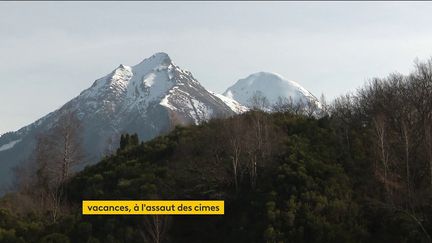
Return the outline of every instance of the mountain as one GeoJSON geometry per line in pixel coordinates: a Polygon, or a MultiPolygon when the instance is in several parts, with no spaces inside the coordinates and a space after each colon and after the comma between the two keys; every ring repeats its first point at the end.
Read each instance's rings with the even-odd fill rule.
{"type": "Polygon", "coordinates": [[[75,112],[82,124],[84,137],[83,144],[87,150],[88,160],[87,164],[95,163],[105,152],[114,150],[122,133],[137,133],[141,139],[147,140],[167,132],[177,125],[198,124],[211,118],[229,117],[246,109],[234,101],[208,91],[195,79],[191,73],[175,65],[166,53],[157,53],[134,66],[121,65],[104,77],[96,80],[91,87],[83,91],[75,98],[68,102],[56,111],[52,112],[33,123],[17,131],[3,134],[0,138],[0,186],[11,182],[12,176],[11,169],[27,159],[35,148],[35,137],[39,134],[50,130],[61,115],[67,112],[75,112]]]}
{"type": "Polygon", "coordinates": [[[279,97],[290,99],[295,103],[304,102],[302,103],[313,102],[319,105],[317,98],[296,82],[288,80],[277,74],[266,72],[259,72],[250,75],[247,77],[239,80],[225,91],[223,95],[236,101],[243,105],[250,107],[251,105],[251,99],[257,92],[267,98],[270,104],[276,103],[279,97]]]}

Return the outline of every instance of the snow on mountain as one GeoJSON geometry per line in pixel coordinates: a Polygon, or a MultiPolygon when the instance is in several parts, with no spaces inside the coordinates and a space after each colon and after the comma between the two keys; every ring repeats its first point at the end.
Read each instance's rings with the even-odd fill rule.
{"type": "Polygon", "coordinates": [[[0,147],[0,151],[3,151],[13,148],[15,145],[16,144],[22,140],[20,139],[16,140],[15,140],[1,146],[0,147]]]}
{"type": "Polygon", "coordinates": [[[241,104],[250,107],[251,105],[251,99],[257,92],[266,97],[270,104],[276,103],[279,97],[290,99],[295,103],[300,102],[306,103],[304,102],[312,101],[319,104],[317,98],[296,82],[288,80],[278,74],[266,72],[260,72],[249,75],[248,77],[239,80],[232,86],[227,89],[222,95],[235,100],[241,104]]]}
{"type": "Polygon", "coordinates": [[[84,136],[83,145],[87,148],[88,162],[95,163],[109,148],[116,147],[119,138],[122,133],[137,133],[141,139],[147,140],[167,132],[177,125],[198,124],[214,117],[227,117],[240,112],[243,108],[236,102],[207,91],[193,76],[190,72],[182,69],[173,63],[169,56],[165,53],[157,53],[134,66],[120,65],[109,74],[95,81],[91,87],[83,91],[76,97],[57,110],[52,112],[33,123],[15,132],[6,133],[0,137],[0,185],[11,182],[12,174],[10,169],[26,160],[33,151],[35,144],[35,136],[51,129],[62,114],[70,111],[75,112],[82,123],[84,136]]]}
{"type": "Polygon", "coordinates": [[[246,112],[250,109],[243,105],[242,105],[238,102],[233,99],[223,95],[215,93],[216,92],[210,92],[214,95],[220,99],[226,104],[234,111],[238,114],[246,112]]]}
{"type": "Polygon", "coordinates": [[[50,113],[31,124],[14,132],[9,132],[0,136],[0,186],[10,183],[13,177],[11,169],[28,159],[35,147],[35,138],[38,134],[43,133],[52,129],[63,113],[75,112],[82,124],[83,130],[83,145],[87,150],[87,160],[90,164],[98,161],[102,155],[117,147],[119,138],[122,133],[137,133],[142,140],[147,140],[167,132],[177,125],[198,124],[209,119],[225,117],[244,112],[248,110],[249,100],[259,90],[272,104],[280,97],[292,98],[294,102],[310,100],[319,103],[312,94],[295,82],[286,80],[279,75],[265,72],[257,73],[240,80],[221,95],[206,90],[193,76],[190,72],[182,69],[174,63],[166,53],[157,53],[134,66],[120,65],[110,73],[94,82],[92,86],[82,92],[76,97],[58,109],[50,113]]]}
{"type": "MultiPolygon", "coordinates": [[[[115,115],[129,112],[135,109],[143,116],[148,108],[156,105],[160,105],[172,112],[182,113],[181,121],[184,123],[198,123],[209,119],[213,116],[210,114],[222,115],[218,113],[232,113],[233,111],[222,101],[202,87],[189,71],[182,70],[172,62],[168,55],[164,53],[157,53],[151,57],[132,67],[121,65],[111,73],[103,78],[96,80],[92,87],[86,90],[78,97],[81,104],[84,103],[89,109],[98,108],[100,113],[100,107],[104,107],[110,113],[115,115]]],[[[122,116],[114,116],[119,120],[122,116]]]]}

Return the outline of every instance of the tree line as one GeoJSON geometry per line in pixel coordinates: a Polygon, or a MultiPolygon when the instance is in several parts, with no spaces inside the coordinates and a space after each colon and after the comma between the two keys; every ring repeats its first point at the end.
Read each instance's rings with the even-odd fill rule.
{"type": "Polygon", "coordinates": [[[281,98],[272,106],[262,94],[256,93],[251,100],[251,111],[225,119],[214,119],[196,126],[177,127],[171,132],[147,142],[141,142],[136,134],[122,134],[117,151],[78,173],[75,167],[85,160],[81,141],[82,131],[79,120],[74,113],[65,113],[52,131],[40,135],[31,161],[18,170],[17,191],[0,199],[0,242],[419,242],[431,242],[432,224],[432,60],[417,63],[409,75],[395,73],[383,78],[375,78],[354,93],[343,96],[328,104],[322,96],[320,104],[312,100],[298,103],[290,99],[281,98]],[[223,199],[226,203],[226,215],[213,217],[193,216],[116,216],[98,217],[81,215],[80,204],[83,199],[223,199]]]}

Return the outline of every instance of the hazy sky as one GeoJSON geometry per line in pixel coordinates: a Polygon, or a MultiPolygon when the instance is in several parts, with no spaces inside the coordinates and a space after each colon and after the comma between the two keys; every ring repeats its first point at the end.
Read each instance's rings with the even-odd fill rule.
{"type": "Polygon", "coordinates": [[[18,129],[53,111],[91,85],[94,80],[107,74],[120,64],[134,65],[156,52],[167,52],[176,64],[190,71],[207,89],[222,92],[239,79],[258,71],[276,72],[287,78],[298,82],[318,97],[323,93],[330,99],[360,87],[371,77],[383,76],[395,71],[406,73],[412,69],[413,60],[417,57],[422,60],[432,56],[432,2],[224,2],[21,2],[0,2],[0,133],[18,129]]]}

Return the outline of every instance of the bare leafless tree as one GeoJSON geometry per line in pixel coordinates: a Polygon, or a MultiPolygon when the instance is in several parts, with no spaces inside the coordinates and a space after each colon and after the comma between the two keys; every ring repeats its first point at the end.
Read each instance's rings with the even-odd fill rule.
{"type": "Polygon", "coordinates": [[[227,131],[226,135],[226,139],[228,143],[226,144],[228,153],[231,160],[233,175],[235,188],[238,193],[239,187],[239,180],[241,180],[241,174],[243,170],[241,162],[241,156],[244,151],[244,128],[242,123],[241,125],[241,119],[238,117],[234,117],[229,120],[225,121],[226,126],[225,131],[227,131]]]}
{"type": "Polygon", "coordinates": [[[59,214],[62,209],[64,201],[64,185],[71,176],[76,168],[84,159],[84,151],[82,145],[82,130],[81,123],[74,112],[66,112],[60,116],[51,130],[41,134],[38,136],[35,157],[37,166],[36,177],[36,186],[40,192],[39,195],[42,204],[45,204],[49,209],[52,221],[56,222],[59,214]]]}
{"type": "Polygon", "coordinates": [[[254,110],[268,111],[270,107],[270,105],[269,101],[265,95],[260,91],[255,91],[251,98],[248,101],[249,105],[250,103],[250,108],[254,110]]]}
{"type": "Polygon", "coordinates": [[[385,118],[383,114],[379,114],[374,117],[373,122],[375,129],[374,129],[377,141],[377,145],[381,163],[382,161],[383,175],[383,181],[386,193],[386,194],[387,199],[390,193],[391,193],[389,187],[389,172],[390,168],[389,163],[389,155],[387,142],[386,137],[386,122],[385,118]]]}
{"type": "Polygon", "coordinates": [[[279,96],[276,101],[272,106],[272,110],[276,112],[287,113],[288,113],[296,115],[303,115],[304,113],[305,105],[303,102],[299,101],[295,102],[292,98],[293,97],[283,97],[279,96]]]}
{"type": "Polygon", "coordinates": [[[143,228],[139,230],[141,236],[145,242],[159,243],[164,242],[164,238],[166,237],[166,233],[168,228],[171,221],[171,220],[170,216],[164,215],[149,215],[143,217],[143,228]]]}
{"type": "Polygon", "coordinates": [[[408,75],[394,73],[385,78],[375,78],[363,88],[358,90],[356,94],[343,97],[336,100],[331,107],[331,115],[337,125],[337,129],[344,130],[346,137],[345,141],[351,148],[350,132],[352,128],[363,128],[366,134],[370,132],[376,155],[375,161],[381,161],[375,165],[375,174],[377,179],[382,185],[385,193],[383,205],[387,208],[407,215],[419,226],[428,241],[432,238],[424,226],[427,219],[425,215],[432,189],[432,98],[432,59],[424,63],[416,62],[415,70],[408,75]]]}

